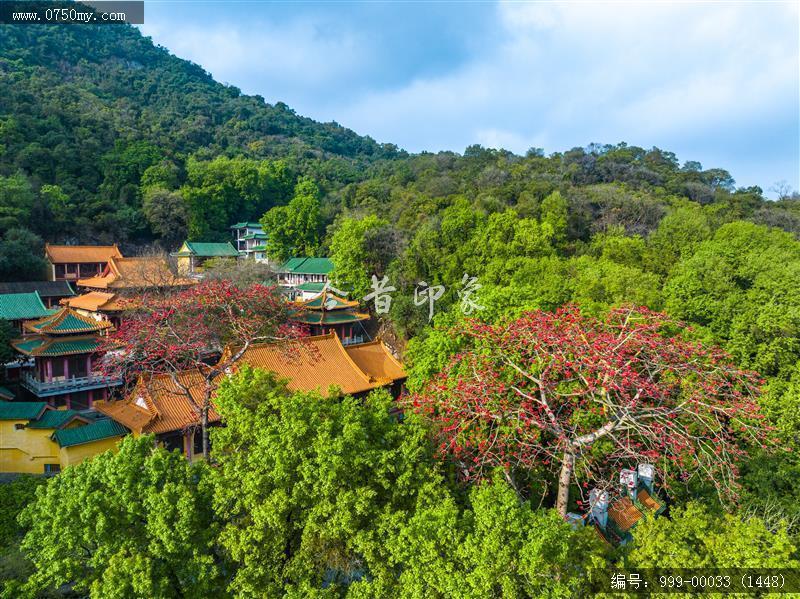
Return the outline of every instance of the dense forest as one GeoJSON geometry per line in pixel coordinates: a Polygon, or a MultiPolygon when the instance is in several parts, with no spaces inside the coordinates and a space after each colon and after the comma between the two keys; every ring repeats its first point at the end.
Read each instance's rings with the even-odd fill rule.
{"type": "MultiPolygon", "coordinates": [[[[404,355],[411,395],[427,401],[465,375],[463,356],[492,354],[488,334],[510,335],[565,306],[595,330],[621,305],[661,314],[671,336],[707,347],[721,347],[731,364],[760,378],[756,402],[770,440],[742,446],[730,465],[736,480],[722,497],[714,479],[659,467],[671,506],[669,517],[646,521],[625,551],[613,551],[582,531],[572,531],[550,508],[556,504],[552,464],[499,461],[477,478],[465,480],[456,458],[433,442],[444,428],[412,409],[400,428],[387,418],[389,399],[380,393],[363,403],[292,392],[263,373],[245,371],[224,387],[217,402],[228,427],[214,432],[218,468],[188,464],[175,454],[151,451],[148,439],[127,440],[121,450],[68,470],[34,494],[41,481],[22,480],[1,489],[12,506],[0,527],[8,596],[39,596],[69,582],[94,596],[406,596],[410,597],[585,596],[580,568],[620,563],[631,567],[797,566],[800,539],[800,466],[795,451],[800,427],[800,197],[784,189],[771,201],[759,187],[739,188],[729,173],[656,148],[594,144],[548,155],[534,147],[524,155],[472,145],[464,151],[412,155],[334,124],[321,124],[214,81],[202,69],[155,46],[131,27],[42,27],[0,27],[0,280],[39,279],[42,242],[119,242],[128,253],[155,243],[171,251],[184,239],[227,240],[230,223],[261,219],[269,235],[268,251],[276,261],[297,254],[331,256],[334,284],[364,298],[381,278],[395,288],[388,313],[378,315],[383,336],[404,355]],[[422,287],[443,286],[430,319],[429,304],[416,300],[422,287]],[[466,310],[463,289],[474,278],[473,310],[466,310]]],[[[575,421],[595,417],[576,409],[575,421]]]]}

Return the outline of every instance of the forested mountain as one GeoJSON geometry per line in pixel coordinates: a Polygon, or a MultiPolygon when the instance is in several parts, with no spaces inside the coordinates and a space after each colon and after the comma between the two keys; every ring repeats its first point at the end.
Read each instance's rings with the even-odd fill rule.
{"type": "Polygon", "coordinates": [[[171,55],[131,26],[95,27],[0,27],[0,234],[22,226],[48,241],[111,242],[139,245],[160,239],[169,248],[185,236],[208,239],[223,238],[231,221],[260,218],[269,208],[289,202],[297,179],[308,175],[320,189],[322,231],[344,207],[371,206],[397,213],[402,229],[410,230],[453,202],[455,196],[466,196],[480,209],[490,212],[513,206],[522,216],[536,214],[538,202],[558,188],[570,202],[569,237],[586,240],[590,233],[620,222],[632,233],[648,233],[676,198],[720,206],[724,213],[800,231],[796,204],[765,203],[760,189],[735,190],[729,173],[717,168],[705,170],[695,161],[680,165],[674,154],[656,149],[593,145],[545,157],[533,149],[526,157],[472,146],[462,155],[448,152],[410,156],[389,144],[381,145],[334,123],[321,124],[298,115],[283,103],[269,104],[261,97],[243,95],[237,88],[217,83],[200,67],[171,55]]]}
{"type": "MultiPolygon", "coordinates": [[[[15,215],[5,214],[2,226],[28,225],[44,237],[81,240],[145,240],[153,235],[142,215],[139,186],[146,169],[159,163],[175,170],[177,181],[184,181],[187,157],[244,156],[259,160],[281,158],[294,173],[313,170],[326,187],[354,180],[365,164],[381,158],[399,156],[395,147],[381,145],[334,123],[321,124],[297,115],[285,103],[267,104],[262,97],[242,95],[238,89],[215,82],[201,67],[175,57],[130,26],[96,27],[0,27],[0,175],[13,178],[3,180],[4,213],[16,203],[22,211],[15,215]]],[[[260,212],[240,214],[242,218],[259,218],[260,212]]],[[[268,204],[257,206],[262,214],[268,204]]]]}

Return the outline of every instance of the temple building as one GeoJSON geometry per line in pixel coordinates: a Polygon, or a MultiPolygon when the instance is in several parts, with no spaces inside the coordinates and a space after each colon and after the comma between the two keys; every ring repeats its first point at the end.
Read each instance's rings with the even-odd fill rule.
{"type": "Polygon", "coordinates": [[[265,233],[261,224],[256,222],[240,222],[230,227],[233,233],[234,240],[233,244],[242,257],[254,259],[259,262],[267,262],[265,245],[267,238],[267,234],[265,233]]]}
{"type": "Polygon", "coordinates": [[[51,314],[51,310],[45,306],[37,292],[35,291],[28,293],[16,293],[0,295],[0,319],[9,321],[16,330],[21,333],[23,330],[23,323],[27,320],[31,320],[43,318],[51,314]]]}
{"type": "Polygon", "coordinates": [[[194,280],[179,276],[172,272],[166,259],[160,256],[148,256],[146,257],[118,258],[111,258],[99,275],[88,278],[82,278],[77,281],[78,287],[91,290],[118,292],[183,287],[195,284],[194,280]]]}
{"type": "Polygon", "coordinates": [[[114,449],[121,438],[128,434],[128,430],[113,420],[71,410],[55,410],[45,402],[16,402],[0,401],[0,473],[54,474],[67,466],[78,463],[87,458],[110,449],[114,449]]]}
{"type": "Polygon", "coordinates": [[[110,322],[85,316],[68,307],[63,307],[56,313],[38,320],[25,322],[23,326],[26,335],[11,342],[16,351],[30,359],[20,377],[21,386],[38,399],[46,401],[52,406],[82,409],[91,408],[94,400],[106,398],[110,387],[121,385],[121,380],[105,376],[97,369],[102,353],[101,347],[103,343],[100,337],[113,327],[110,322]]]}
{"type": "Polygon", "coordinates": [[[48,278],[54,281],[77,281],[78,279],[96,276],[102,272],[111,258],[123,258],[117,246],[70,246],[45,244],[45,257],[50,266],[48,278]]]}
{"type": "Polygon", "coordinates": [[[62,304],[74,310],[81,315],[91,317],[97,320],[108,320],[113,326],[118,327],[120,323],[122,314],[125,309],[131,305],[131,301],[120,297],[115,293],[96,291],[91,291],[78,296],[62,300],[62,304]]]}
{"type": "MultiPolygon", "coordinates": [[[[99,401],[94,404],[95,409],[130,429],[134,435],[153,434],[160,445],[170,450],[179,449],[189,460],[202,453],[201,421],[199,409],[203,401],[205,383],[202,374],[193,370],[180,373],[177,378],[180,386],[176,383],[171,374],[159,374],[140,378],[133,390],[126,398],[114,401],[99,401]],[[189,390],[190,400],[185,389],[189,390]]],[[[209,413],[209,424],[219,423],[219,416],[212,408],[209,413]]]]}
{"type": "Polygon", "coordinates": [[[0,283],[0,295],[13,294],[30,293],[37,292],[42,302],[47,308],[58,307],[60,300],[75,296],[75,292],[68,281],[38,281],[12,282],[0,283]]]}
{"type": "MultiPolygon", "coordinates": [[[[316,391],[326,395],[333,387],[345,394],[360,396],[379,388],[387,388],[395,398],[399,396],[406,374],[401,363],[394,358],[386,346],[379,341],[345,347],[334,333],[304,338],[295,342],[253,344],[235,365],[234,370],[243,364],[273,372],[281,379],[286,379],[289,390],[316,391]]],[[[198,371],[186,371],[178,375],[178,385],[170,374],[162,374],[142,377],[132,392],[125,399],[94,402],[95,409],[127,427],[136,435],[152,433],[160,444],[171,449],[179,449],[190,459],[202,453],[202,444],[199,409],[204,395],[205,381],[198,371]]],[[[212,409],[209,414],[209,423],[216,426],[221,421],[218,413],[212,409]]],[[[221,361],[226,359],[232,349],[227,347],[221,361]]]]}
{"type": "Polygon", "coordinates": [[[279,284],[286,287],[295,288],[306,283],[326,283],[328,280],[328,275],[334,268],[332,261],[327,258],[291,258],[275,270],[278,277],[279,284]]]}
{"type": "Polygon", "coordinates": [[[363,343],[368,337],[362,323],[370,318],[369,314],[357,312],[358,301],[350,301],[333,294],[327,288],[311,299],[292,303],[296,306],[290,314],[290,319],[294,322],[308,326],[311,335],[323,335],[331,332],[335,332],[343,344],[363,343]]]}
{"type": "Polygon", "coordinates": [[[236,259],[240,256],[239,252],[230,242],[199,242],[185,241],[178,251],[173,254],[177,259],[178,267],[178,272],[182,275],[194,276],[202,275],[203,264],[209,260],[217,258],[232,258],[236,259]]]}

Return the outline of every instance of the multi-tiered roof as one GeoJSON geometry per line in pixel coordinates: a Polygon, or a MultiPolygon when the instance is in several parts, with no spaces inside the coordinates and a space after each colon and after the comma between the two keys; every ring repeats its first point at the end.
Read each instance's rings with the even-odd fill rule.
{"type": "Polygon", "coordinates": [[[293,321],[308,325],[321,326],[328,326],[349,324],[369,319],[369,314],[356,312],[358,301],[347,300],[332,293],[324,288],[322,293],[309,300],[299,302],[295,302],[297,308],[290,317],[293,321]]]}
{"type": "Polygon", "coordinates": [[[41,356],[64,356],[68,355],[90,353],[98,350],[103,343],[99,335],[112,327],[110,322],[85,316],[68,307],[63,307],[54,314],[37,320],[25,323],[23,327],[25,331],[33,334],[12,341],[12,346],[22,354],[34,357],[41,356]]]}

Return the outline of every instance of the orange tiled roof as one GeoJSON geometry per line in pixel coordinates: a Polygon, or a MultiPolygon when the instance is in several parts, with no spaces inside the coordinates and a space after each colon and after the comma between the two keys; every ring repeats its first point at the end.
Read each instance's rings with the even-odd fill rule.
{"type": "MultiPolygon", "coordinates": [[[[204,380],[202,374],[194,370],[182,372],[178,376],[179,386],[170,374],[162,374],[140,379],[132,393],[125,399],[113,401],[94,401],[95,409],[117,421],[135,432],[143,434],[151,433],[156,434],[182,430],[188,427],[201,425],[199,409],[203,401],[204,380]],[[188,388],[191,401],[182,387],[188,388]]],[[[220,417],[213,407],[209,412],[209,422],[219,421],[220,417]]]]}
{"type": "Polygon", "coordinates": [[[98,263],[107,262],[112,258],[121,258],[122,256],[116,244],[111,246],[100,246],[78,245],[74,246],[46,244],[45,249],[47,259],[53,264],[76,263],[98,263]]]}
{"type": "Polygon", "coordinates": [[[632,528],[643,516],[642,512],[638,509],[628,497],[622,497],[616,501],[609,507],[608,514],[614,521],[622,532],[626,532],[632,528]]]}
{"type": "Polygon", "coordinates": [[[116,294],[97,291],[93,291],[81,295],[62,300],[61,303],[74,309],[81,309],[93,312],[100,311],[118,311],[124,309],[123,305],[117,299],[116,294]]]}
{"type": "Polygon", "coordinates": [[[646,489],[642,489],[637,493],[637,498],[638,502],[644,506],[648,511],[655,512],[662,507],[660,503],[654,498],[650,495],[646,489]]]}
{"type": "MultiPolygon", "coordinates": [[[[326,392],[334,384],[347,394],[364,392],[384,386],[406,375],[401,366],[379,342],[350,346],[346,350],[334,332],[326,335],[307,337],[293,344],[264,343],[251,346],[238,362],[275,372],[280,378],[288,379],[288,387],[293,390],[326,392]],[[351,348],[370,372],[364,372],[350,355],[351,348]],[[379,352],[388,352],[384,358],[379,352]]],[[[198,371],[187,371],[179,375],[179,383],[188,389],[193,401],[189,400],[183,388],[177,385],[170,375],[159,375],[141,379],[132,393],[124,400],[94,402],[94,408],[138,433],[164,433],[199,424],[199,415],[195,406],[203,403],[204,379],[198,371]]],[[[219,416],[213,409],[209,416],[210,423],[219,420],[219,416]]],[[[226,348],[223,361],[231,350],[226,348]]]]}
{"type": "Polygon", "coordinates": [[[375,380],[385,380],[390,382],[406,378],[406,373],[401,363],[395,359],[387,347],[379,339],[371,342],[354,345],[346,346],[345,351],[361,370],[375,380]]]}
{"type": "Polygon", "coordinates": [[[335,333],[308,337],[295,343],[296,348],[287,348],[286,344],[266,343],[252,345],[242,357],[240,363],[245,363],[255,368],[260,368],[274,372],[281,378],[288,379],[289,389],[306,391],[317,390],[325,394],[331,385],[335,385],[348,394],[364,392],[385,385],[385,381],[375,380],[361,370],[348,354],[335,333]]]}
{"type": "Polygon", "coordinates": [[[176,276],[172,273],[166,260],[160,257],[143,257],[123,258],[111,258],[104,271],[101,275],[85,279],[78,280],[77,285],[97,289],[114,289],[181,286],[195,284],[195,280],[176,276]]]}

